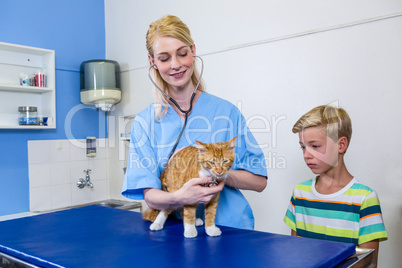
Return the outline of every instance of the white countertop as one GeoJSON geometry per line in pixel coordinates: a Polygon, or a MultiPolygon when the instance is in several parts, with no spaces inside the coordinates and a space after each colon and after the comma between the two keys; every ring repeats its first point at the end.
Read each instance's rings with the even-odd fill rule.
{"type": "Polygon", "coordinates": [[[14,219],[21,218],[29,216],[38,215],[38,213],[28,212],[21,212],[23,213],[10,214],[8,215],[0,216],[0,221],[2,221],[14,219]]]}

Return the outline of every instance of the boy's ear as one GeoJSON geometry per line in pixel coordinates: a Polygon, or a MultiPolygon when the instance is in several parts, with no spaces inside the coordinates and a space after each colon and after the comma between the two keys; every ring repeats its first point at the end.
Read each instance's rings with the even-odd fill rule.
{"type": "Polygon", "coordinates": [[[339,137],[338,145],[339,143],[338,147],[339,145],[339,153],[344,154],[342,153],[346,153],[345,152],[348,147],[348,141],[346,137],[341,137],[340,139],[339,137]]]}

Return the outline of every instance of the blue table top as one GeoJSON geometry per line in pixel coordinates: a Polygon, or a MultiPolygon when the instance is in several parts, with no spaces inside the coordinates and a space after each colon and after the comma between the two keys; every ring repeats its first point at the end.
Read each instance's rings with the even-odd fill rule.
{"type": "Polygon", "coordinates": [[[354,244],[348,244],[289,236],[225,227],[221,227],[222,233],[221,237],[210,237],[206,235],[203,227],[198,227],[198,237],[190,239],[183,236],[183,226],[181,221],[168,220],[163,230],[159,231],[149,231],[150,222],[143,221],[139,213],[98,206],[90,206],[0,222],[0,251],[29,263],[43,267],[204,267],[278,267],[282,268],[293,267],[333,267],[355,253],[355,248],[354,244]]]}

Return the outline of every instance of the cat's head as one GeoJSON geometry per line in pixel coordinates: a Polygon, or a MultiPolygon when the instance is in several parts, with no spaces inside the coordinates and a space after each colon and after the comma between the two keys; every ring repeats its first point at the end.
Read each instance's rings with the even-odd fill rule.
{"type": "Polygon", "coordinates": [[[197,145],[196,147],[199,151],[199,162],[202,168],[209,173],[212,178],[219,180],[223,180],[227,177],[228,173],[232,166],[234,161],[235,155],[235,143],[237,136],[232,139],[226,142],[214,143],[204,143],[196,141],[197,145]]]}

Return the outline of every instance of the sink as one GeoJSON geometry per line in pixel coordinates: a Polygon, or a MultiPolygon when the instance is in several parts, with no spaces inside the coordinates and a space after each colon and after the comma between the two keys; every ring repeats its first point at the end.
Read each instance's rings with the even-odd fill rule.
{"type": "Polygon", "coordinates": [[[97,205],[105,207],[120,209],[125,210],[131,210],[139,208],[141,212],[142,206],[141,202],[135,201],[125,201],[121,200],[109,199],[110,200],[106,200],[88,203],[76,205],[48,211],[33,211],[31,212],[38,213],[45,213],[52,212],[69,209],[76,208],[93,205],[97,205]]]}
{"type": "Polygon", "coordinates": [[[126,210],[131,210],[137,208],[141,208],[141,203],[139,202],[128,201],[114,200],[105,200],[107,201],[103,201],[91,203],[90,204],[98,205],[106,207],[115,208],[126,210]]]}
{"type": "Polygon", "coordinates": [[[117,208],[123,206],[124,204],[112,202],[102,202],[98,203],[95,204],[106,207],[117,208]]]}

